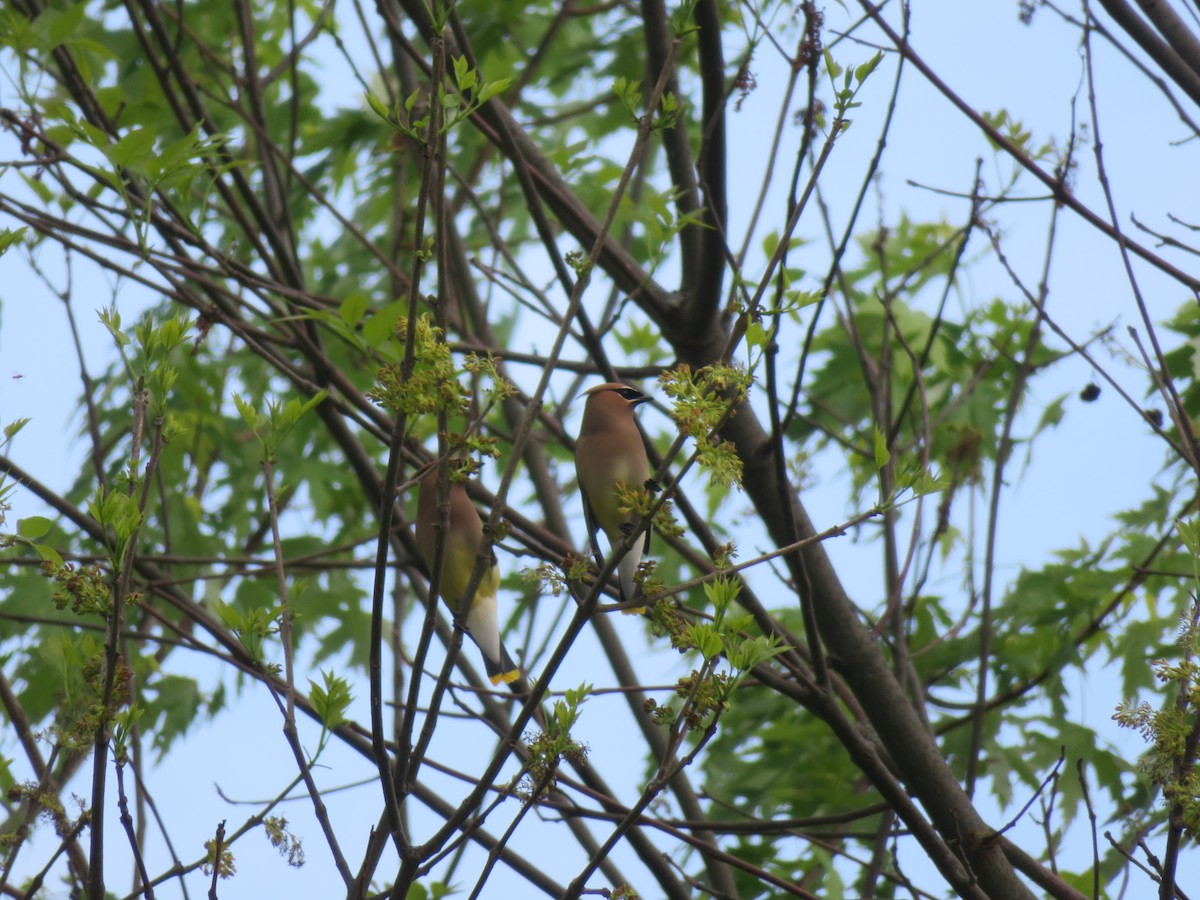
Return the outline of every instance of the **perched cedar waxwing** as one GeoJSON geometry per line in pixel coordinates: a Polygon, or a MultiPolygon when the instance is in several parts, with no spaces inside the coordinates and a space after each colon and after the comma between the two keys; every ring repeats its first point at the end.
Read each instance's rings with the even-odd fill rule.
{"type": "MultiPolygon", "coordinates": [[[[650,399],[636,389],[617,383],[605,383],[584,392],[587,397],[575,455],[577,474],[591,546],[596,556],[600,556],[596,536],[597,527],[607,535],[611,553],[634,527],[638,516],[620,512],[618,485],[637,490],[646,486],[652,474],[641,436],[634,419],[634,407],[650,399]]],[[[639,539],[620,561],[617,571],[622,603],[632,601],[637,593],[634,577],[644,552],[649,551],[650,531],[647,527],[643,539],[639,539]]],[[[635,614],[641,609],[625,610],[635,614]]]]}
{"type": "MultiPolygon", "coordinates": [[[[483,523],[463,484],[452,483],[450,487],[448,520],[439,593],[447,605],[465,623],[465,630],[482,652],[485,662],[485,670],[493,685],[512,682],[519,676],[519,668],[512,660],[502,642],[498,624],[497,599],[499,573],[494,552],[488,569],[484,572],[473,599],[464,607],[464,597],[483,538],[483,523]]],[[[416,543],[427,568],[432,576],[437,539],[437,494],[438,472],[436,466],[420,481],[416,526],[416,543]]]]}

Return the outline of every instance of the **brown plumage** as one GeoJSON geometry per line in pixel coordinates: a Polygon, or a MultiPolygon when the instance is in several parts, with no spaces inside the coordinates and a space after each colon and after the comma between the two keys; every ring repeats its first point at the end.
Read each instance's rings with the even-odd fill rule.
{"type": "MultiPolygon", "coordinates": [[[[464,597],[483,537],[483,522],[462,484],[450,484],[449,512],[439,593],[449,608],[463,623],[467,633],[481,650],[485,661],[485,670],[493,685],[512,682],[520,673],[502,643],[498,624],[497,601],[499,573],[494,552],[489,567],[484,573],[471,601],[464,604],[464,597]]],[[[427,569],[432,576],[437,540],[437,469],[433,468],[420,482],[416,526],[416,543],[427,569]]]]}
{"type": "MultiPolygon", "coordinates": [[[[598,560],[600,556],[596,535],[597,529],[604,530],[612,553],[634,526],[638,518],[635,514],[620,512],[618,486],[634,489],[643,488],[650,479],[651,471],[645,448],[634,418],[634,407],[650,399],[634,388],[618,383],[605,383],[588,390],[575,456],[577,473],[591,546],[598,560]]],[[[650,532],[648,528],[623,557],[616,569],[622,602],[632,601],[638,593],[634,578],[643,554],[649,550],[650,532]]]]}

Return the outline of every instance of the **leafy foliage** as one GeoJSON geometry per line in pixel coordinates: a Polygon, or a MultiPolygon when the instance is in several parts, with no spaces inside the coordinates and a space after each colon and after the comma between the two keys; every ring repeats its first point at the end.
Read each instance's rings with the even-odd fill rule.
{"type": "MultiPolygon", "coordinates": [[[[337,4],[16,2],[0,10],[0,60],[11,81],[0,189],[0,252],[62,301],[75,347],[45,348],[79,368],[77,432],[88,458],[55,484],[17,416],[0,437],[1,885],[32,898],[50,876],[88,897],[188,884],[194,894],[249,875],[255,830],[322,895],[668,896],[1012,896],[1117,890],[1137,854],[1161,844],[1153,876],[1166,896],[1183,872],[1183,840],[1200,834],[1196,593],[1200,311],[1189,301],[1160,327],[1136,298],[1140,334],[1067,324],[1047,302],[1052,258],[1079,278],[1094,256],[1055,249],[1060,219],[1107,222],[1083,202],[1079,128],[1044,139],[1011,108],[962,111],[993,166],[937,214],[897,213],[863,147],[886,149],[896,113],[914,119],[923,146],[942,136],[897,90],[916,53],[873,4],[856,13],[782,4],[452,4],[406,0],[371,11],[337,4]],[[647,628],[612,621],[582,544],[571,456],[580,386],[590,378],[657,384],[668,405],[638,407],[652,452],[675,489],[669,501],[638,485],[619,498],[631,517],[653,516],[655,537],[637,577],[652,607],[647,628]],[[498,695],[459,648],[463,629],[490,654],[491,611],[448,622],[412,552],[413,474],[451,457],[504,575],[495,619],[526,676],[498,695]],[[1046,497],[1038,513],[1055,527],[1043,554],[1007,566],[1000,550],[1010,508],[1057,438],[1113,394],[1160,444],[1119,474],[1138,494],[1106,529],[1077,528],[1071,498],[1046,497]],[[262,754],[268,772],[241,827],[161,791],[153,778],[213,730],[222,743],[191,787],[225,779],[262,754]],[[1016,208],[1034,204],[1052,223],[1043,262],[1016,257],[1016,208]],[[1081,691],[1146,742],[1136,763],[1095,720],[1077,720],[1081,691]],[[769,95],[781,136],[747,150],[739,110],[769,95]],[[203,838],[165,854],[147,831],[203,816],[203,838]],[[127,890],[111,863],[124,840],[139,872],[127,890]],[[1098,808],[1115,835],[1092,859],[1098,808]],[[1041,827],[1020,849],[1004,827],[1041,827]],[[890,52],[846,50],[843,33],[890,52]],[[355,791],[353,815],[337,809],[340,790],[355,791]],[[1088,387],[1065,386],[1084,360],[1088,387]]],[[[1113,224],[1101,251],[1192,293],[1199,282],[1113,224]]],[[[1191,227],[1170,209],[1164,247],[1189,249],[1191,227]]],[[[1129,429],[1114,419],[1096,426],[1104,442],[1129,429]]]]}

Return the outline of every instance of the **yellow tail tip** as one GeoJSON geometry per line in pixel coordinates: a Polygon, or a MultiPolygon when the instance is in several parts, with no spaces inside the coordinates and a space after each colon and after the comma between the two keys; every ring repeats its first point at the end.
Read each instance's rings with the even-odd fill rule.
{"type": "Polygon", "coordinates": [[[620,610],[623,615],[641,615],[647,613],[647,607],[643,606],[639,606],[637,607],[629,608],[620,610]]]}
{"type": "Polygon", "coordinates": [[[500,673],[490,676],[491,685],[507,684],[511,683],[517,679],[520,673],[519,669],[514,669],[509,671],[500,673]]]}

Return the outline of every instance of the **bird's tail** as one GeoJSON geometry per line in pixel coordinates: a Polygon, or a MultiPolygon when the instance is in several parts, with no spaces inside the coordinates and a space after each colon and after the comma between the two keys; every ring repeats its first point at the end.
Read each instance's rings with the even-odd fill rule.
{"type": "MultiPolygon", "coordinates": [[[[642,556],[642,545],[640,540],[624,556],[618,566],[618,579],[620,599],[623,604],[629,604],[643,595],[635,580],[635,576],[642,556]]],[[[646,606],[631,606],[621,609],[622,613],[628,615],[640,615],[646,611],[646,606]]]]}
{"type": "Polygon", "coordinates": [[[493,567],[492,579],[486,586],[488,590],[482,585],[466,618],[466,630],[481,651],[485,662],[485,671],[493,685],[512,683],[521,672],[508,653],[501,639],[496,604],[495,588],[496,576],[493,567]]]}
{"type": "Polygon", "coordinates": [[[484,652],[485,671],[493,685],[508,684],[516,680],[520,674],[520,670],[517,664],[513,661],[502,642],[499,646],[499,659],[492,659],[484,652]]]}

